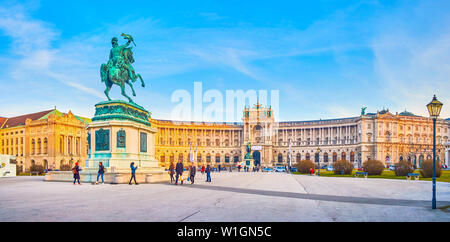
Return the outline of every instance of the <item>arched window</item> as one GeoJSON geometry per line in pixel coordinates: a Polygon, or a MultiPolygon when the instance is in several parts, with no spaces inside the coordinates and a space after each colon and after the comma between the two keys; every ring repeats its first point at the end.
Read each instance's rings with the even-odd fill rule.
{"type": "Polygon", "coordinates": [[[38,146],[37,153],[37,154],[41,154],[41,150],[42,146],[41,148],[42,145],[41,140],[42,139],[38,138],[37,143],[37,148],[38,146]]]}
{"type": "Polygon", "coordinates": [[[197,162],[201,163],[202,161],[202,155],[201,154],[197,154],[197,162]]]}
{"type": "Polygon", "coordinates": [[[346,154],[347,153],[343,152],[341,154],[341,160],[346,160],[346,154]]]}
{"type": "Polygon", "coordinates": [[[328,154],[326,151],[323,156],[323,160],[324,162],[328,162],[328,154]]]}
{"type": "Polygon", "coordinates": [[[215,162],[218,163],[220,163],[221,162],[220,157],[219,153],[218,155],[217,153],[215,157],[215,162]]]}
{"type": "Polygon", "coordinates": [[[278,156],[278,163],[283,163],[283,157],[281,153],[279,153],[278,156]]]}
{"type": "Polygon", "coordinates": [[[225,155],[225,163],[229,163],[230,161],[230,157],[227,153],[227,155],[225,155]]]}
{"type": "Polygon", "coordinates": [[[332,162],[336,162],[337,160],[337,153],[335,152],[333,153],[332,162]]]}
{"type": "Polygon", "coordinates": [[[220,141],[221,140],[217,139],[215,141],[216,146],[220,146],[220,141]]]}
{"type": "Polygon", "coordinates": [[[170,157],[170,161],[172,164],[175,160],[174,159],[174,154],[171,154],[170,157]]]}
{"type": "Polygon", "coordinates": [[[165,162],[165,155],[161,155],[160,157],[160,161],[163,165],[165,162]]]}
{"type": "Polygon", "coordinates": [[[354,152],[351,152],[350,155],[350,162],[355,162],[355,156],[354,152]]]}
{"type": "Polygon", "coordinates": [[[46,154],[47,154],[48,150],[48,142],[47,138],[44,138],[44,149],[43,153],[46,154]]]}
{"type": "Polygon", "coordinates": [[[309,153],[306,153],[305,159],[307,160],[311,160],[310,155],[309,153]]]}
{"type": "Polygon", "coordinates": [[[234,156],[234,161],[233,159],[234,163],[238,163],[239,161],[239,156],[234,156]]]}
{"type": "Polygon", "coordinates": [[[183,154],[181,153],[179,153],[179,157],[178,160],[182,162],[183,162],[183,154]]]}
{"type": "Polygon", "coordinates": [[[301,160],[301,153],[297,153],[296,158],[296,162],[300,162],[301,160]]]}
{"type": "Polygon", "coordinates": [[[209,163],[211,163],[211,155],[209,154],[207,154],[206,158],[206,162],[209,163]]]}
{"type": "Polygon", "coordinates": [[[36,146],[35,148],[36,144],[35,146],[35,141],[36,140],[32,139],[31,144],[32,150],[31,154],[34,155],[35,154],[35,150],[36,146]]]}

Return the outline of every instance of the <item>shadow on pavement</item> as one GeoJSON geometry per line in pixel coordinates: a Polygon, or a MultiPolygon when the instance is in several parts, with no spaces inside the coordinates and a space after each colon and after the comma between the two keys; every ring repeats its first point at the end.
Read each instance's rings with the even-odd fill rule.
{"type": "MultiPolygon", "coordinates": [[[[325,195],[315,194],[297,193],[291,192],[273,191],[253,189],[218,186],[203,185],[193,184],[186,184],[182,186],[191,188],[209,190],[232,192],[239,193],[259,195],[267,196],[282,197],[302,199],[336,202],[354,203],[363,204],[386,205],[396,206],[419,207],[431,207],[431,201],[425,200],[415,200],[397,199],[362,197],[345,196],[325,195]]],[[[450,206],[450,201],[437,201],[438,208],[448,206],[450,206]]],[[[166,184],[169,185],[174,185],[172,184],[166,184]]]]}

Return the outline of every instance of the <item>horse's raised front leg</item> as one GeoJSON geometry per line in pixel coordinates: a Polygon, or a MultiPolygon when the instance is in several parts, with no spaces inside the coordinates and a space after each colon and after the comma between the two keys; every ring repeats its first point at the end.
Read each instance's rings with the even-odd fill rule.
{"type": "Polygon", "coordinates": [[[143,79],[140,74],[135,75],[141,80],[142,87],[145,87],[145,84],[143,79]]]}

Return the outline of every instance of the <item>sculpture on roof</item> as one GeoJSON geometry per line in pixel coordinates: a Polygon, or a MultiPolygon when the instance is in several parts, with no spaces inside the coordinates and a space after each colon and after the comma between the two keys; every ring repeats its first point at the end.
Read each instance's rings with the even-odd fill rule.
{"type": "Polygon", "coordinates": [[[364,115],[365,115],[365,109],[366,111],[367,107],[362,107],[361,110],[361,116],[364,115]]]}

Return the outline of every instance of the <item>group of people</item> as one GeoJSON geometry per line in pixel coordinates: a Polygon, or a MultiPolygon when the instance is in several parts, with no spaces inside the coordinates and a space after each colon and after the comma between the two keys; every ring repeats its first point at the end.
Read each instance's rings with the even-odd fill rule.
{"type": "MultiPolygon", "coordinates": [[[[171,183],[175,182],[175,185],[178,185],[178,181],[180,181],[181,186],[182,185],[185,179],[183,176],[184,168],[184,164],[180,161],[178,161],[175,167],[173,163],[170,164],[168,172],[170,176],[171,180],[171,183]]],[[[195,177],[197,170],[196,166],[192,163],[191,164],[188,168],[189,175],[187,179],[187,180],[191,182],[193,185],[195,181],[195,177]]],[[[211,182],[211,177],[210,172],[211,174],[211,169],[210,165],[205,166],[207,167],[203,166],[202,165],[201,172],[203,175],[206,171],[206,182],[211,182]]]]}
{"type": "MultiPolygon", "coordinates": [[[[77,182],[80,186],[81,185],[80,180],[80,171],[82,170],[78,163],[78,161],[72,169],[74,181],[73,182],[74,186],[77,182]]],[[[104,175],[106,171],[106,169],[102,163],[103,162],[99,162],[99,169],[97,175],[96,184],[100,183],[99,182],[100,176],[103,184],[104,184],[104,175]]],[[[132,185],[132,180],[134,180],[135,184],[138,185],[139,185],[136,180],[136,176],[135,175],[138,168],[137,166],[134,166],[134,162],[131,162],[130,166],[131,172],[131,177],[129,183],[129,185],[132,185]]]]}
{"type": "MultiPolygon", "coordinates": [[[[171,163],[168,171],[171,179],[171,183],[175,183],[175,185],[178,185],[179,180],[182,185],[186,177],[183,177],[184,167],[183,163],[180,161],[175,164],[171,163]]],[[[197,170],[196,166],[192,162],[188,169],[188,175],[187,180],[191,182],[192,185],[195,181],[195,178],[197,170]]],[[[80,180],[80,172],[82,169],[77,162],[73,168],[72,167],[74,181],[73,182],[74,186],[77,181],[79,185],[81,185],[80,180]]],[[[99,171],[98,169],[96,184],[98,184],[100,177],[104,185],[104,176],[106,169],[102,163],[103,162],[99,162],[99,171]]],[[[135,184],[139,185],[136,180],[136,170],[139,168],[136,166],[134,166],[134,162],[131,162],[130,167],[131,173],[131,177],[128,185],[132,185],[132,181],[134,180],[135,184]]],[[[211,182],[211,173],[212,169],[210,165],[205,166],[203,165],[201,169],[202,174],[206,173],[206,182],[211,182]]],[[[252,172],[259,172],[259,167],[254,167],[252,172]]],[[[246,173],[250,169],[246,166],[244,166],[243,168],[246,173]]],[[[240,165],[236,168],[240,171],[241,167],[240,165]]],[[[222,167],[219,165],[219,173],[222,167]]],[[[229,171],[232,172],[232,168],[230,166],[229,171]]]]}

